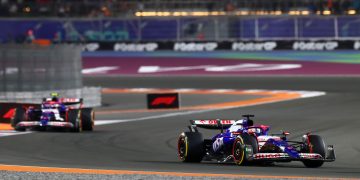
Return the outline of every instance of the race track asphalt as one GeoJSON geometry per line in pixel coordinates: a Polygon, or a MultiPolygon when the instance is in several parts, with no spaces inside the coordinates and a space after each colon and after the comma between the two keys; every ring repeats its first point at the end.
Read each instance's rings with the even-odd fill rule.
{"type": "MultiPolygon", "coordinates": [[[[0,143],[0,163],[4,164],[88,168],[183,172],[243,174],[324,177],[349,177],[360,178],[360,109],[360,77],[355,77],[117,77],[85,77],[85,86],[101,86],[109,88],[200,88],[209,89],[214,88],[288,90],[308,90],[325,91],[327,95],[316,97],[247,107],[213,111],[204,113],[182,115],[160,118],[151,118],[141,121],[137,121],[98,126],[94,132],[74,133],[50,132],[40,132],[16,136],[2,137],[0,143]],[[287,130],[291,132],[290,139],[295,140],[300,139],[302,134],[310,131],[323,136],[327,144],[334,144],[338,160],[332,163],[326,163],[323,167],[314,169],[305,168],[300,162],[284,163],[278,163],[273,166],[263,167],[259,166],[241,167],[230,164],[204,163],[196,164],[182,163],[177,159],[176,145],[177,137],[186,127],[191,119],[222,118],[231,118],[238,119],[244,113],[256,114],[255,122],[272,126],[272,132],[287,130]]],[[[142,106],[139,104],[131,104],[134,99],[133,95],[118,95],[104,95],[104,102],[107,106],[99,109],[99,111],[113,108],[127,102],[133,106],[142,106]]],[[[133,119],[147,114],[128,113],[108,114],[99,113],[96,118],[100,120],[125,119],[133,119]]],[[[205,135],[209,135],[210,131],[205,131],[205,135]]]]}

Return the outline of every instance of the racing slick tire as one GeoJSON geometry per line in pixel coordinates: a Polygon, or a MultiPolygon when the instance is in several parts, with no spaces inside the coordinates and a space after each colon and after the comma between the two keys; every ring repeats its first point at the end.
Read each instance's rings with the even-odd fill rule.
{"type": "Polygon", "coordinates": [[[235,164],[240,165],[249,165],[251,162],[245,158],[246,153],[243,145],[249,145],[251,146],[253,150],[253,154],[259,153],[258,152],[258,143],[256,137],[253,136],[248,134],[242,134],[236,138],[234,142],[232,154],[233,155],[235,164]]]}
{"type": "Polygon", "coordinates": [[[95,114],[92,108],[85,108],[81,109],[81,116],[82,130],[87,131],[92,131],[94,127],[94,120],[95,114]]]}
{"type": "Polygon", "coordinates": [[[15,109],[14,117],[11,120],[11,126],[17,131],[26,131],[26,128],[22,127],[18,127],[17,125],[20,121],[21,122],[25,120],[25,109],[21,108],[23,107],[19,107],[15,109]]]}
{"type": "Polygon", "coordinates": [[[204,147],[204,142],[202,134],[198,132],[184,132],[180,134],[178,141],[178,155],[180,159],[184,162],[201,162],[205,154],[204,147]]]}
{"type": "Polygon", "coordinates": [[[80,132],[82,131],[82,127],[81,120],[79,117],[79,110],[77,109],[70,109],[68,112],[68,117],[69,123],[70,121],[73,125],[73,128],[69,131],[74,132],[80,132]]]}
{"type": "MultiPolygon", "coordinates": [[[[326,154],[326,149],[325,144],[321,136],[315,135],[309,135],[308,138],[308,149],[307,147],[308,153],[316,153],[320,154],[324,159],[326,154]]],[[[317,168],[323,165],[324,161],[320,160],[304,160],[303,163],[306,167],[311,168],[317,168]]]]}

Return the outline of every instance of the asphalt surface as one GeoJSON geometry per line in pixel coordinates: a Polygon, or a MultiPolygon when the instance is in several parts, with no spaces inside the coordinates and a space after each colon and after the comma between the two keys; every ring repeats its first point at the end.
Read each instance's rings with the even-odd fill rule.
{"type": "MultiPolygon", "coordinates": [[[[85,85],[118,88],[137,88],[141,87],[158,88],[212,88],[251,89],[308,90],[325,91],[328,95],[317,97],[234,109],[220,110],[204,113],[172,116],[164,118],[150,118],[145,120],[98,126],[94,132],[79,133],[41,132],[0,138],[0,164],[6,164],[88,168],[141,170],[152,171],[166,171],[210,173],[304,176],[329,177],[349,177],[360,178],[360,130],[360,78],[352,77],[105,77],[85,77],[85,85]],[[338,160],[332,163],[326,163],[323,167],[315,169],[305,168],[300,162],[284,163],[279,163],[272,166],[263,167],[259,166],[241,167],[230,164],[204,163],[197,164],[181,163],[177,157],[176,145],[177,137],[186,127],[190,119],[223,118],[238,118],[245,113],[251,113],[256,115],[255,122],[272,126],[272,132],[287,130],[291,132],[290,139],[296,140],[300,139],[302,134],[310,131],[323,136],[327,144],[334,144],[338,160]]],[[[143,106],[141,102],[133,104],[134,95],[124,96],[104,95],[104,103],[108,106],[99,110],[115,107],[124,102],[129,102],[131,107],[143,106]],[[117,98],[118,104],[113,100],[117,98]]],[[[120,119],[132,119],[140,116],[135,113],[120,113],[111,115],[103,114],[97,115],[97,119],[101,120],[120,119]]],[[[205,131],[206,137],[211,135],[209,131],[205,131]]],[[[199,99],[193,98],[188,98],[195,101],[199,99]]],[[[144,112],[141,116],[148,116],[144,112]]]]}

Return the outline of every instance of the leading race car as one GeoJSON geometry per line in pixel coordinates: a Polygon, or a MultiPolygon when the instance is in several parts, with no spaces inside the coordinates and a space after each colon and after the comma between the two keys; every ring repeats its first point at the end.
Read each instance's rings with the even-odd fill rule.
{"type": "Polygon", "coordinates": [[[83,99],[79,98],[58,98],[58,95],[52,93],[52,98],[44,98],[39,109],[34,106],[24,107],[20,107],[16,108],[14,115],[11,121],[11,125],[13,126],[16,131],[24,131],[29,128],[33,129],[44,130],[51,128],[59,128],[71,130],[73,132],[88,131],[92,131],[94,126],[94,112],[92,108],[83,108],[83,99]]]}
{"type": "Polygon", "coordinates": [[[269,134],[270,127],[265,125],[254,125],[253,120],[249,118],[254,115],[244,115],[242,120],[190,120],[191,124],[189,128],[190,131],[181,133],[178,139],[178,157],[184,162],[192,162],[211,161],[224,162],[233,161],[238,165],[259,164],[279,162],[302,161],[306,167],[314,168],[322,166],[324,162],[330,162],[335,160],[335,153],[332,144],[326,147],[323,139],[319,136],[308,133],[302,136],[302,141],[291,141],[287,140],[288,131],[280,134],[269,134]],[[198,128],[217,129],[221,130],[221,133],[217,134],[212,139],[203,139],[202,135],[198,130],[198,128]]]}

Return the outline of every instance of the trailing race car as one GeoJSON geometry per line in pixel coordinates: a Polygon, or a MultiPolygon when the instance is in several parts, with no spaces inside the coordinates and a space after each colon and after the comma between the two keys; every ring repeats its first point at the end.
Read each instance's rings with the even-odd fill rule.
{"type": "Polygon", "coordinates": [[[305,166],[313,168],[322,166],[324,162],[328,162],[335,161],[335,153],[332,145],[325,146],[323,139],[319,136],[308,133],[302,136],[302,141],[291,141],[287,140],[288,131],[280,134],[268,134],[270,127],[263,125],[254,125],[250,117],[255,117],[252,115],[244,115],[242,120],[190,120],[191,124],[189,128],[190,131],[181,133],[178,140],[178,154],[180,159],[184,162],[192,162],[211,161],[224,162],[233,161],[238,165],[258,164],[265,163],[279,162],[302,161],[305,166]],[[216,135],[211,139],[203,139],[202,134],[198,131],[197,127],[211,129],[220,129],[221,133],[216,135]]]}
{"type": "Polygon", "coordinates": [[[52,98],[44,98],[40,108],[36,108],[33,106],[27,107],[20,107],[16,108],[14,115],[11,121],[11,125],[13,126],[16,131],[24,131],[28,128],[45,130],[49,128],[63,128],[71,130],[73,132],[88,131],[92,131],[94,126],[94,112],[92,108],[83,108],[83,99],[79,98],[57,98],[57,95],[53,94],[52,98]]]}

